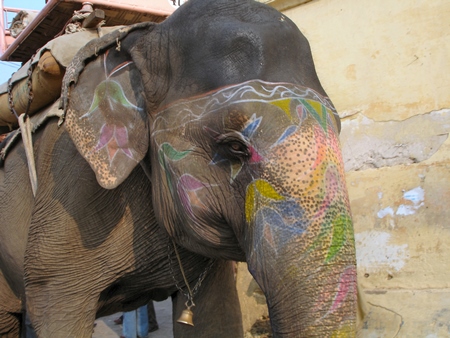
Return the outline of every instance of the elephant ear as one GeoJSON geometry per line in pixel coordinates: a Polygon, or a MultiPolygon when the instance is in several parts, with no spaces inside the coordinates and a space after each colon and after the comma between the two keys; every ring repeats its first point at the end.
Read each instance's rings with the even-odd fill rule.
{"type": "Polygon", "coordinates": [[[125,180],[134,168],[144,157],[148,149],[149,137],[141,77],[137,68],[127,53],[111,48],[86,65],[78,79],[77,83],[70,89],[70,99],[66,108],[66,127],[74,143],[81,154],[87,161],[95,172],[98,183],[104,188],[111,189],[116,187],[125,180]]]}

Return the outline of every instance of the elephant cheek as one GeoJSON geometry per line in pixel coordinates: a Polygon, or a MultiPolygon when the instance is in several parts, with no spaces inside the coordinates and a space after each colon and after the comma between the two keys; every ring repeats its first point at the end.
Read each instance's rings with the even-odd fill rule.
{"type": "Polygon", "coordinates": [[[204,214],[208,208],[206,204],[203,202],[207,200],[207,193],[211,185],[207,183],[201,181],[189,174],[183,174],[178,181],[177,186],[177,195],[180,201],[182,207],[185,212],[192,220],[196,221],[197,217],[194,210],[199,211],[204,214]]]}

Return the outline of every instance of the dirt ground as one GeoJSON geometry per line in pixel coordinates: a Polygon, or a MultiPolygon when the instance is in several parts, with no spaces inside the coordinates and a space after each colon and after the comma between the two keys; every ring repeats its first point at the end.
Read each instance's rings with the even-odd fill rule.
{"type": "MultiPolygon", "coordinates": [[[[173,338],[172,325],[172,307],[171,300],[169,299],[162,302],[154,302],[155,310],[159,328],[157,331],[151,332],[149,333],[148,338],[173,338]]],[[[122,333],[122,325],[118,325],[114,323],[114,319],[118,318],[122,313],[118,313],[113,315],[96,319],[96,326],[92,338],[119,338],[122,333]]],[[[271,338],[272,336],[268,317],[264,317],[254,323],[250,332],[246,333],[245,338],[271,338]]]]}
{"type": "Polygon", "coordinates": [[[245,338],[272,338],[273,336],[271,331],[270,322],[269,318],[265,316],[255,322],[250,331],[246,333],[245,338]]]}
{"type": "MultiPolygon", "coordinates": [[[[162,302],[154,302],[155,310],[159,328],[158,330],[153,332],[149,333],[148,338],[173,338],[172,327],[172,306],[170,298],[162,302]]],[[[122,314],[118,313],[113,315],[105,317],[100,318],[96,320],[96,326],[93,333],[92,338],[118,338],[122,333],[122,325],[116,325],[113,320],[117,318],[122,314]]]]}

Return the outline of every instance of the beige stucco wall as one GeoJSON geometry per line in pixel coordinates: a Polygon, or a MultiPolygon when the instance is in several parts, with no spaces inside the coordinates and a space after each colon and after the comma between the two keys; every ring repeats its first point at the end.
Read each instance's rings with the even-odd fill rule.
{"type": "Polygon", "coordinates": [[[450,141],[448,136],[450,131],[450,0],[316,0],[283,12],[295,22],[310,41],[318,73],[324,87],[343,118],[342,143],[356,236],[359,281],[363,291],[363,299],[368,311],[361,333],[361,337],[450,337],[450,141]]]}

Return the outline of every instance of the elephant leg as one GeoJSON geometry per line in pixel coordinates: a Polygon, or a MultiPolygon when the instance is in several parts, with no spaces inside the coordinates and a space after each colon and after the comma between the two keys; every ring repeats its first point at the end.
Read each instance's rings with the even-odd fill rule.
{"type": "MultiPolygon", "coordinates": [[[[65,238],[65,249],[54,252],[56,245],[49,247],[36,242],[34,246],[30,245],[25,261],[26,273],[25,272],[27,308],[33,326],[38,337],[91,337],[97,309],[97,305],[101,291],[105,288],[106,280],[102,279],[100,268],[94,263],[97,257],[96,253],[89,250],[80,251],[81,246],[70,248],[69,239],[65,238]]],[[[69,224],[70,220],[56,224],[59,228],[64,224],[69,224]]],[[[39,236],[34,236],[34,241],[39,236]]]]}
{"type": "Polygon", "coordinates": [[[0,337],[5,338],[15,338],[19,337],[20,332],[21,318],[21,303],[19,299],[15,296],[13,292],[10,288],[1,271],[0,272],[0,337]]]}
{"type": "Polygon", "coordinates": [[[218,338],[239,337],[243,337],[242,316],[236,287],[235,274],[235,263],[231,261],[216,261],[205,279],[202,283],[198,292],[194,297],[194,301],[196,306],[191,309],[195,315],[193,317],[194,327],[176,322],[185,308],[186,297],[178,291],[173,299],[173,332],[175,338],[194,337],[213,337],[218,338]]]}
{"type": "Polygon", "coordinates": [[[2,309],[0,304],[0,337],[3,338],[18,338],[20,333],[20,315],[18,314],[13,314],[2,309]]]}
{"type": "MultiPolygon", "coordinates": [[[[26,307],[33,325],[38,337],[91,337],[97,309],[97,302],[106,283],[101,274],[98,262],[107,261],[98,255],[98,250],[85,248],[79,234],[76,222],[62,209],[55,204],[51,209],[41,211],[59,218],[47,223],[44,217],[33,217],[30,227],[30,234],[25,257],[25,277],[26,307]]],[[[38,198],[36,203],[40,202],[38,198]]]]}
{"type": "MultiPolygon", "coordinates": [[[[38,337],[91,337],[97,309],[97,304],[101,291],[104,287],[105,281],[99,279],[99,267],[95,264],[97,256],[95,251],[84,249],[74,233],[77,228],[68,217],[46,227],[33,220],[30,228],[33,230],[40,226],[41,232],[31,234],[25,258],[26,308],[38,337]],[[63,245],[59,243],[57,237],[61,238],[63,245]],[[45,232],[46,237],[42,238],[45,232]]],[[[55,207],[53,212],[63,218],[63,213],[55,207]]]]}
{"type": "Polygon", "coordinates": [[[33,309],[35,315],[30,317],[38,337],[58,337],[62,336],[67,337],[91,337],[92,335],[95,318],[97,302],[98,297],[86,295],[82,300],[79,294],[70,294],[69,290],[74,290],[73,286],[68,289],[64,285],[59,287],[55,284],[51,284],[48,288],[40,288],[39,298],[31,296],[27,298],[27,309],[33,309]],[[41,299],[48,299],[52,301],[52,306],[45,306],[41,299]]]}

